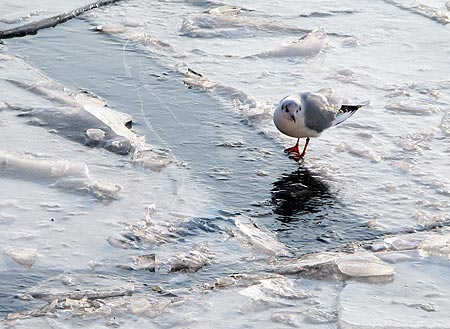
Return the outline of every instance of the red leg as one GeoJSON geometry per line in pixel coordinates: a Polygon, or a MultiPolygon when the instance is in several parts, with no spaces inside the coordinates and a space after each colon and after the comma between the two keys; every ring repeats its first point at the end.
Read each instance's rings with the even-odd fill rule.
{"type": "Polygon", "coordinates": [[[297,139],[297,141],[295,145],[293,147],[287,148],[283,151],[286,153],[299,153],[299,147],[298,149],[299,143],[299,139],[297,139]]]}
{"type": "Polygon", "coordinates": [[[301,158],[303,158],[305,156],[306,152],[306,150],[308,146],[310,139],[308,136],[306,139],[306,142],[304,148],[302,152],[299,156],[301,158]]]}
{"type": "Polygon", "coordinates": [[[306,153],[306,150],[308,146],[310,140],[309,136],[307,139],[306,137],[306,142],[303,150],[301,154],[297,151],[297,152],[289,156],[291,158],[297,161],[300,161],[298,160],[303,159],[306,153]]]}

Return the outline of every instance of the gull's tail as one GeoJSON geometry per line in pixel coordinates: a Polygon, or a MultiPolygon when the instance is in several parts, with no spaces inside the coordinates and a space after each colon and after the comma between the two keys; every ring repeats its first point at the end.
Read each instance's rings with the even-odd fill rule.
{"type": "Polygon", "coordinates": [[[366,104],[362,105],[342,105],[338,112],[337,112],[335,120],[333,120],[332,125],[334,126],[339,124],[343,122],[349,118],[360,108],[366,104]]]}

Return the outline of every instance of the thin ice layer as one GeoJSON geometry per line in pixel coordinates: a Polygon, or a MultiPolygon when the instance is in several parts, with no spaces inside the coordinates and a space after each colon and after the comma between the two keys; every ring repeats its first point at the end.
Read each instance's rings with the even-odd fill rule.
{"type": "Polygon", "coordinates": [[[112,198],[122,188],[118,185],[94,179],[90,176],[89,170],[86,164],[81,162],[71,162],[67,160],[56,160],[40,159],[25,155],[17,154],[0,150],[0,166],[2,175],[8,177],[13,177],[19,179],[27,179],[33,181],[42,181],[66,189],[76,191],[83,191],[94,194],[100,198],[112,198]]]}

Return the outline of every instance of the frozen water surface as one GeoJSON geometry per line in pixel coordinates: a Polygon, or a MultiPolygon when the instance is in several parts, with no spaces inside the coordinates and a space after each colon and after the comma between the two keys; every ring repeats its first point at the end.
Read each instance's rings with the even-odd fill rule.
{"type": "MultiPolygon", "coordinates": [[[[449,328],[448,298],[450,182],[448,178],[450,77],[448,35],[449,1],[310,1],[146,1],[131,0],[98,9],[34,36],[4,40],[0,47],[0,225],[2,229],[0,261],[1,326],[19,328],[125,327],[198,328],[212,327],[343,328],[449,328]],[[282,97],[298,90],[315,90],[331,87],[348,101],[368,103],[351,120],[313,140],[304,163],[291,162],[281,151],[294,140],[281,135],[272,124],[272,110],[282,97]]],[[[0,0],[0,28],[4,30],[74,9],[90,2],[60,3],[56,1],[29,2],[0,0]]]]}

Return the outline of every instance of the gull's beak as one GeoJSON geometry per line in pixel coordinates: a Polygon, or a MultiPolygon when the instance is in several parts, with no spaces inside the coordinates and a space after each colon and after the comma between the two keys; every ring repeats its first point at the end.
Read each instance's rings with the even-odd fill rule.
{"type": "Polygon", "coordinates": [[[290,115],[291,117],[294,122],[295,123],[296,123],[295,116],[292,114],[290,115]]]}

